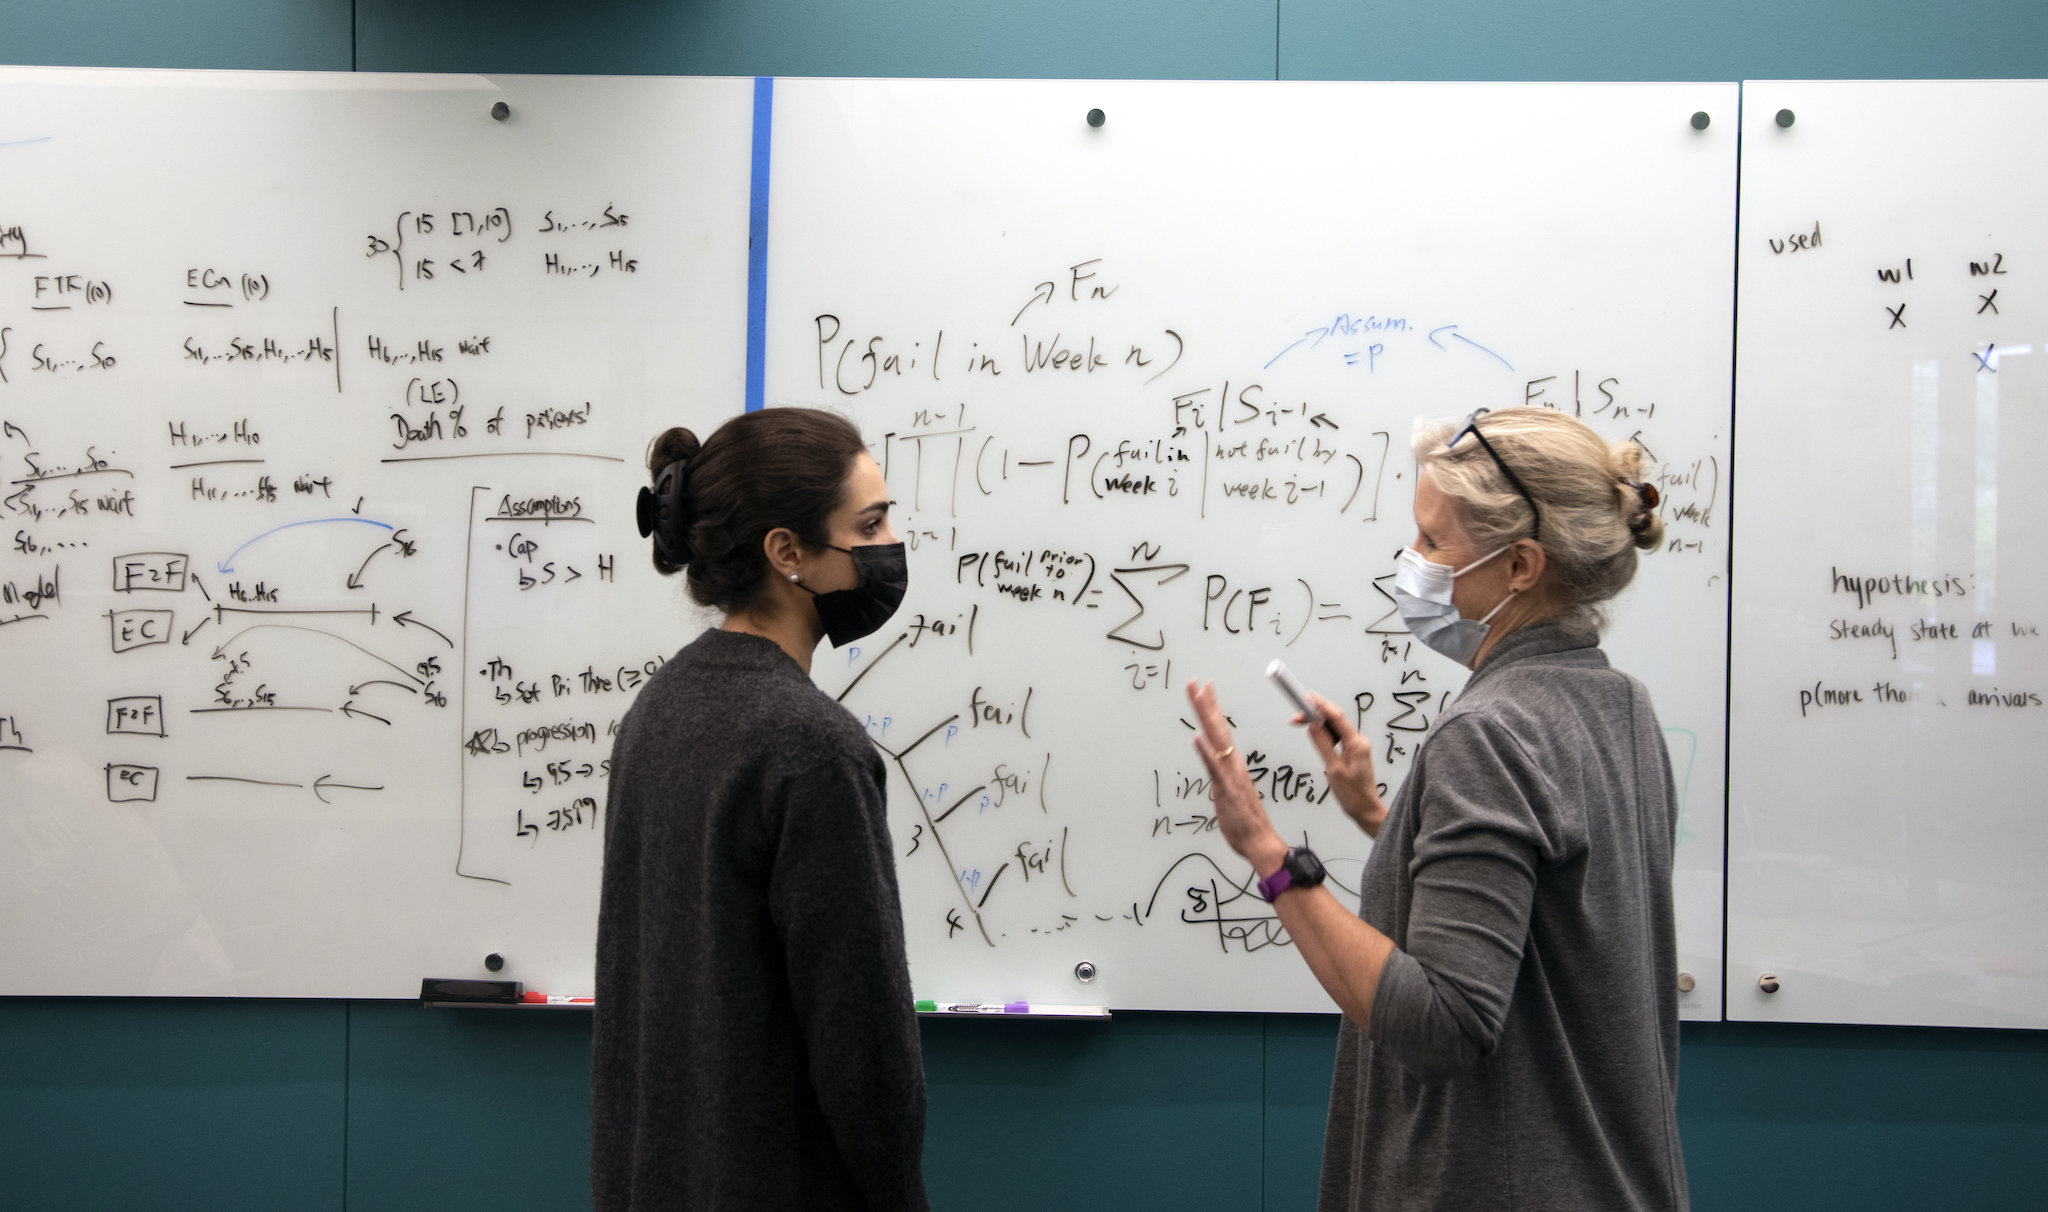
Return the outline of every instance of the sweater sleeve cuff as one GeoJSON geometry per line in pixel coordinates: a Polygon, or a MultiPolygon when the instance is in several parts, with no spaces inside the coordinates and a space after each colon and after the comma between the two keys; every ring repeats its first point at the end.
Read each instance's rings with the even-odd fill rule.
{"type": "Polygon", "coordinates": [[[1419,1080],[1429,1083],[1440,1081],[1469,1067],[1477,1059],[1475,1050],[1446,1009],[1438,1004],[1435,988],[1421,963],[1406,952],[1396,948],[1386,959],[1372,1007],[1369,1034],[1375,1045],[1419,1080]]]}

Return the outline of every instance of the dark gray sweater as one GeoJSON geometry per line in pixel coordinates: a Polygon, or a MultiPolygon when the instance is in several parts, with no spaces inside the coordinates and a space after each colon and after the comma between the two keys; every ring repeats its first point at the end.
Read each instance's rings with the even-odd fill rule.
{"type": "Polygon", "coordinates": [[[592,1163],[596,1210],[856,1209],[883,1212],[927,1208],[920,1167],[926,1105],[919,1036],[908,977],[893,854],[885,816],[884,767],[857,722],[771,640],[712,629],[683,649],[648,682],[621,724],[611,767],[597,952],[592,1097],[592,1163]]]}
{"type": "Polygon", "coordinates": [[[1644,687],[1608,664],[1594,637],[1543,624],[1501,639],[1418,753],[1370,854],[1361,897],[1361,915],[1396,943],[1372,1004],[1370,1039],[1346,1019],[1341,1025],[1319,1204],[1322,1209],[1687,1209],[1690,1198],[1675,1117],[1679,1041],[1671,870],[1677,808],[1665,741],[1644,687]]]}

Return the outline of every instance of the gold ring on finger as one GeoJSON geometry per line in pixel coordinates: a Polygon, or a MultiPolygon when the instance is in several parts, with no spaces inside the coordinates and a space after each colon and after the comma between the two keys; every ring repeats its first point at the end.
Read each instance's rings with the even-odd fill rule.
{"type": "Polygon", "coordinates": [[[1216,754],[1216,759],[1221,760],[1227,758],[1234,754],[1236,746],[1232,745],[1223,749],[1216,754]]]}

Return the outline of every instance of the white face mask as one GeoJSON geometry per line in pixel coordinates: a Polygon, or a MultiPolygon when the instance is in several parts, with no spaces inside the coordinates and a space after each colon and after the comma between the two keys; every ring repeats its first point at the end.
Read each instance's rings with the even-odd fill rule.
{"type": "Polygon", "coordinates": [[[1511,548],[1511,543],[1459,569],[1429,561],[1412,548],[1404,548],[1398,557],[1394,593],[1400,615],[1408,629],[1428,647],[1468,667],[1490,630],[1489,622],[1518,592],[1513,590],[1480,620],[1463,619],[1452,601],[1453,581],[1511,548]]]}

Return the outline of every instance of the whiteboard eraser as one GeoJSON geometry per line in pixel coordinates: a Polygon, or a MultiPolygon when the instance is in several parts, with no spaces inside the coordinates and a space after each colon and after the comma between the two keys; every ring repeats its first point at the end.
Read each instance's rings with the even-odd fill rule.
{"type": "Polygon", "coordinates": [[[520,1003],[523,995],[523,983],[519,981],[506,981],[460,978],[422,978],[420,1000],[424,1003],[500,1004],[515,1005],[520,1003]]]}

